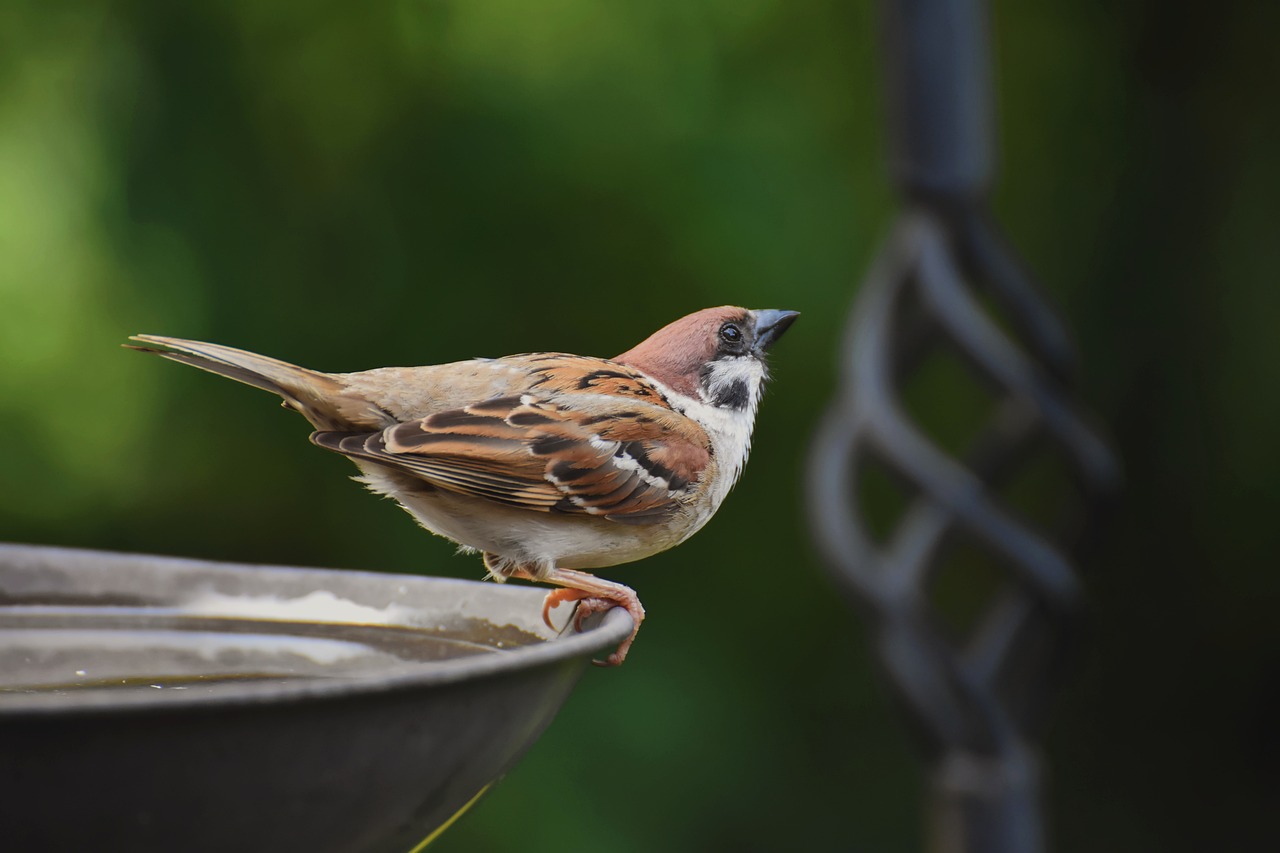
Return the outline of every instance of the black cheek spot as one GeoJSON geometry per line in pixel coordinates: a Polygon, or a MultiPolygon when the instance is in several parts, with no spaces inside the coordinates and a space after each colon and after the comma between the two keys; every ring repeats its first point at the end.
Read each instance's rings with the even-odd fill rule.
{"type": "Polygon", "coordinates": [[[747,407],[750,401],[750,390],[745,380],[739,380],[734,382],[727,387],[720,390],[713,401],[716,406],[737,409],[743,409],[747,407]]]}

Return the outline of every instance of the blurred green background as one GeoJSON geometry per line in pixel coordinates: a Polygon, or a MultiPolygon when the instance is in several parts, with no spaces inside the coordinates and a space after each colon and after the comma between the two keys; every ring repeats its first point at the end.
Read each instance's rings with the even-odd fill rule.
{"type": "MultiPolygon", "coordinates": [[[[779,347],[748,475],[713,523],[685,547],[611,574],[639,591],[650,617],[625,667],[591,672],[527,760],[438,844],[439,851],[919,850],[921,779],[870,661],[862,624],[835,596],[808,541],[800,481],[806,444],[831,389],[844,310],[897,209],[885,172],[873,9],[834,0],[521,0],[202,4],[11,0],[0,9],[0,427],[0,539],[230,559],[480,577],[482,567],[347,480],[349,464],[306,443],[307,425],[259,392],[118,349],[130,332],[213,339],[322,369],[349,370],[544,349],[613,355],[680,314],[717,303],[798,309],[805,315],[779,347]]],[[[1076,331],[1085,361],[1084,395],[1113,431],[1130,481],[1105,550],[1085,568],[1093,607],[1085,652],[1066,684],[1049,737],[1051,835],[1057,849],[1084,851],[1259,849],[1280,843],[1280,635],[1278,378],[1280,145],[1278,3],[994,3],[1003,170],[993,207],[1076,331]]],[[[951,416],[942,392],[931,415],[951,416]]]]}

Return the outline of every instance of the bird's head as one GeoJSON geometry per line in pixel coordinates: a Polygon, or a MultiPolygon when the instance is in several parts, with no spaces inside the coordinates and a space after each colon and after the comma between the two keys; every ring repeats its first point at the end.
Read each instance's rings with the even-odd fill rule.
{"type": "Polygon", "coordinates": [[[751,310],[730,305],[699,311],[681,318],[659,330],[637,346],[613,359],[640,370],[681,394],[719,408],[742,411],[755,409],[768,375],[766,357],[768,350],[800,314],[794,311],[771,309],[751,310]]]}

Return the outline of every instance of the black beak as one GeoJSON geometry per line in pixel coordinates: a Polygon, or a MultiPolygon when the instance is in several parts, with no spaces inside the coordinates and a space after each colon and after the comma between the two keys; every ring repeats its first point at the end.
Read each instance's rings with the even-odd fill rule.
{"type": "Polygon", "coordinates": [[[799,315],[796,311],[772,309],[761,309],[752,312],[755,318],[755,340],[752,350],[758,354],[764,354],[773,344],[792,324],[799,315]]]}

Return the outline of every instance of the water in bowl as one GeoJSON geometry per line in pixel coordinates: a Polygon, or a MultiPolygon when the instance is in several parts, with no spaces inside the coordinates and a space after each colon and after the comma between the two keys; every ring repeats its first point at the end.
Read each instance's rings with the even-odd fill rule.
{"type": "Polygon", "coordinates": [[[473,656],[499,654],[543,639],[513,626],[497,626],[483,619],[454,620],[442,625],[407,625],[303,620],[286,608],[262,618],[259,608],[209,607],[156,607],[133,603],[0,601],[0,707],[24,705],[33,697],[67,696],[69,701],[120,700],[122,693],[149,694],[143,701],[160,701],[159,697],[215,694],[255,683],[273,685],[309,680],[381,678],[473,656]]]}

